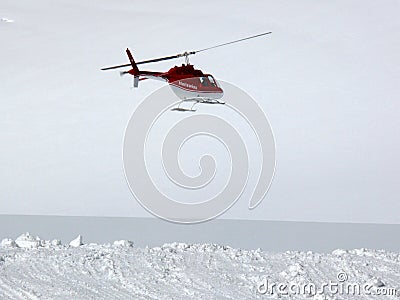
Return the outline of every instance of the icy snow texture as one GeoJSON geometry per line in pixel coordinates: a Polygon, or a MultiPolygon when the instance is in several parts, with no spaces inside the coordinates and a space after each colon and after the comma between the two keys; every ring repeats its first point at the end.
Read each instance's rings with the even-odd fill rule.
{"type": "Polygon", "coordinates": [[[77,235],[79,236],[73,240],[68,244],[73,247],[78,247],[82,245],[83,245],[82,237],[81,235],[77,235]]]}
{"type": "MultiPolygon", "coordinates": [[[[278,298],[257,293],[257,287],[263,278],[268,278],[270,282],[296,283],[309,282],[320,284],[336,279],[338,272],[346,272],[349,282],[368,283],[376,287],[400,288],[400,254],[382,251],[360,249],[347,251],[337,250],[330,254],[289,251],[282,253],[269,253],[259,250],[244,250],[211,244],[194,244],[174,243],[152,248],[138,248],[128,241],[117,241],[112,244],[99,245],[89,244],[78,247],[72,247],[42,240],[25,233],[14,242],[8,238],[2,241],[0,249],[0,299],[195,299],[263,299],[278,298]]],[[[383,299],[378,297],[330,296],[317,295],[312,299],[383,299]]],[[[291,299],[303,299],[307,296],[296,296],[291,299]]],[[[399,299],[393,296],[384,299],[399,299]]]]}

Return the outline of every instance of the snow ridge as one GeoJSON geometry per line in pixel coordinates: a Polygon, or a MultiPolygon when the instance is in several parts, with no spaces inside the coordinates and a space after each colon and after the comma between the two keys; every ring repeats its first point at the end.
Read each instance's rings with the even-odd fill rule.
{"type": "MultiPolygon", "coordinates": [[[[336,250],[329,254],[309,252],[288,251],[283,253],[270,253],[260,250],[243,250],[215,244],[195,244],[173,243],[151,248],[138,248],[130,241],[124,240],[102,245],[92,244],[83,244],[81,235],[65,246],[59,240],[47,241],[26,233],[15,239],[3,239],[0,248],[0,299],[272,299],[279,298],[278,294],[270,295],[262,295],[258,289],[261,281],[267,279],[271,282],[291,284],[310,282],[321,284],[330,280],[335,280],[338,273],[344,272],[350,282],[369,283],[375,287],[390,287],[400,289],[400,254],[379,250],[358,249],[352,250],[336,250]]],[[[383,299],[376,296],[352,296],[328,295],[296,295],[291,299],[379,299],[383,299]]],[[[399,299],[393,295],[384,299],[399,299]]]]}

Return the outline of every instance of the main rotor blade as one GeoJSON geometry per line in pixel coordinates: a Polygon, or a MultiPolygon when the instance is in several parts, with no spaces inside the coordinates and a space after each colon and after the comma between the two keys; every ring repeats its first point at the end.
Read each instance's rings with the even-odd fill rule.
{"type": "Polygon", "coordinates": [[[194,52],[196,53],[212,49],[220,47],[231,44],[243,41],[254,38],[262,36],[273,33],[271,32],[267,32],[265,33],[264,33],[248,37],[244,38],[229,42],[225,43],[210,47],[195,51],[194,52]]]}
{"type": "Polygon", "coordinates": [[[102,68],[101,70],[108,70],[120,68],[124,67],[131,66],[131,64],[123,64],[125,65],[121,65],[109,67],[102,68]]]}
{"type": "MultiPolygon", "coordinates": [[[[266,32],[264,33],[263,33],[244,38],[229,42],[210,47],[202,49],[196,51],[186,52],[179,54],[153,59],[137,62],[136,65],[144,64],[162,61],[167,60],[169,60],[181,57],[185,57],[201,52],[220,47],[231,44],[236,43],[247,40],[262,36],[273,33],[271,32],[266,32]]],[[[124,65],[120,65],[109,67],[103,68],[100,70],[109,70],[114,69],[131,66],[131,64],[122,64],[124,65]]]]}
{"type": "MultiPolygon", "coordinates": [[[[179,54],[175,55],[164,57],[153,59],[137,62],[136,65],[144,64],[149,63],[157,62],[161,61],[174,59],[180,57],[184,55],[182,54],[179,54]]],[[[109,67],[103,68],[100,70],[109,70],[114,69],[131,66],[131,64],[122,64],[124,65],[120,65],[109,67]]]]}
{"type": "Polygon", "coordinates": [[[161,61],[174,59],[182,56],[182,54],[178,54],[176,55],[175,55],[164,57],[153,59],[142,61],[136,63],[137,65],[142,64],[151,63],[161,61]]]}

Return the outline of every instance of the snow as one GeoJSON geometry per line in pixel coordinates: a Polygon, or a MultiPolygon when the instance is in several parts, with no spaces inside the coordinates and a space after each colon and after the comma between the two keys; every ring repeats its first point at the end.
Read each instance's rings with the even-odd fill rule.
{"type": "Polygon", "coordinates": [[[21,248],[30,249],[42,247],[47,247],[45,248],[61,246],[61,240],[55,239],[51,241],[47,240],[42,240],[40,237],[31,235],[28,231],[15,239],[15,241],[9,238],[6,238],[1,241],[0,246],[3,247],[8,248],[6,247],[15,248],[21,248]]]}
{"type": "MultiPolygon", "coordinates": [[[[344,272],[348,282],[371,285],[374,289],[385,288],[400,289],[400,254],[381,250],[362,249],[362,256],[359,249],[345,251],[341,249],[326,254],[310,252],[288,251],[281,253],[273,253],[265,252],[260,249],[254,250],[237,249],[222,245],[173,243],[151,248],[141,248],[126,240],[120,240],[113,243],[100,245],[91,243],[82,245],[82,236],[79,236],[71,243],[80,247],[63,246],[57,239],[50,242],[26,233],[15,239],[3,239],[0,249],[0,299],[203,299],[279,299],[279,295],[264,295],[259,292],[260,285],[265,281],[295,285],[311,282],[318,286],[330,281],[335,281],[339,273],[344,272]]],[[[294,295],[291,299],[383,299],[372,295],[352,296],[327,294],[294,295]]],[[[385,299],[399,299],[394,296],[386,296],[385,299]]]]}
{"type": "Polygon", "coordinates": [[[17,247],[17,244],[11,239],[7,238],[2,240],[0,245],[2,246],[0,247],[17,247]]]}
{"type": "Polygon", "coordinates": [[[114,241],[113,245],[116,246],[127,247],[131,247],[133,246],[133,242],[132,242],[128,240],[117,240],[119,241],[114,241]]]}
{"type": "Polygon", "coordinates": [[[27,233],[20,235],[15,241],[18,247],[25,248],[37,248],[40,246],[42,246],[42,242],[39,237],[33,237],[28,231],[27,233]]]}
{"type": "Polygon", "coordinates": [[[55,239],[51,241],[51,245],[54,246],[60,246],[61,244],[61,240],[55,239]]]}
{"type": "Polygon", "coordinates": [[[333,251],[332,250],[332,254],[336,256],[341,256],[346,254],[348,252],[345,250],[341,249],[337,249],[333,251]]]}
{"type": "Polygon", "coordinates": [[[77,238],[76,238],[69,243],[70,246],[73,247],[78,247],[82,245],[83,245],[83,240],[81,235],[78,235],[77,238]]]}

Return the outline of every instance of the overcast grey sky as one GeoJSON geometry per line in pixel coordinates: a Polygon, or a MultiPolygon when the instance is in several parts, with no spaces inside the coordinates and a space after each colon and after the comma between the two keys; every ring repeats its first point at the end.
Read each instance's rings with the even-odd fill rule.
{"type": "MultiPolygon", "coordinates": [[[[135,107],[148,93],[163,85],[158,82],[142,82],[138,90],[130,90],[130,79],[118,77],[118,72],[99,72],[102,66],[128,62],[123,50],[129,45],[137,61],[201,48],[266,31],[273,31],[270,36],[193,56],[191,61],[196,66],[247,91],[257,101],[267,114],[275,135],[277,161],[275,178],[267,197],[257,209],[248,211],[246,193],[222,218],[348,222],[399,223],[400,161],[399,121],[400,27],[398,1],[337,1],[331,2],[309,1],[249,1],[245,3],[213,2],[191,5],[185,1],[165,4],[155,1],[135,3],[128,1],[98,1],[94,7],[74,1],[59,5],[49,1],[5,1],[1,5],[0,18],[13,19],[13,23],[0,22],[1,47],[0,52],[0,143],[0,214],[96,215],[101,216],[151,216],[132,197],[125,181],[122,164],[122,145],[124,130],[135,107]]],[[[150,69],[165,70],[172,66],[170,62],[146,66],[150,69]]],[[[197,165],[190,165],[186,169],[194,171],[197,165]]]]}

